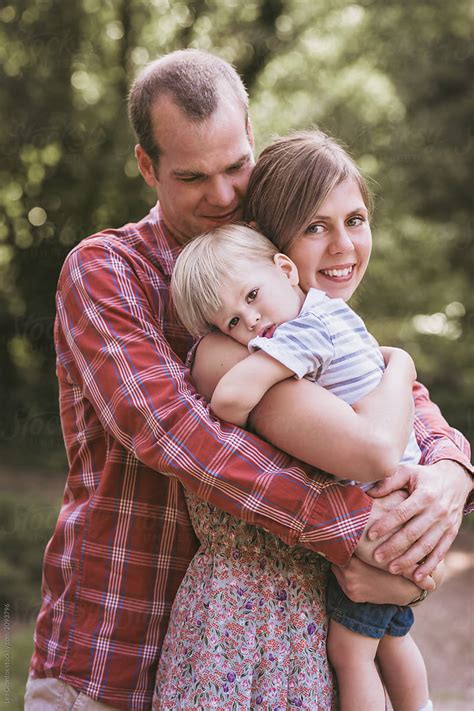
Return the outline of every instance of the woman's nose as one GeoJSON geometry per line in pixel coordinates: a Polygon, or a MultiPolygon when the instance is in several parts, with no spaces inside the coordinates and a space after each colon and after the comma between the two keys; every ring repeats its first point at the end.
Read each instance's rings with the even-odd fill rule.
{"type": "Polygon", "coordinates": [[[334,230],[333,238],[332,238],[329,249],[334,254],[343,253],[348,251],[352,251],[353,247],[353,243],[345,227],[339,227],[334,230]]]}

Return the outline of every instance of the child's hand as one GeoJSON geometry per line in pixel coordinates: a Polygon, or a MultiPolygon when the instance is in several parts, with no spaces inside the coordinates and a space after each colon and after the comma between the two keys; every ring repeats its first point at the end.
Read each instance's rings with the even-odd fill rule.
{"type": "Polygon", "coordinates": [[[410,355],[405,351],[399,348],[385,346],[380,348],[386,366],[396,367],[402,369],[403,374],[409,381],[414,382],[417,376],[416,369],[414,362],[410,355]]]}

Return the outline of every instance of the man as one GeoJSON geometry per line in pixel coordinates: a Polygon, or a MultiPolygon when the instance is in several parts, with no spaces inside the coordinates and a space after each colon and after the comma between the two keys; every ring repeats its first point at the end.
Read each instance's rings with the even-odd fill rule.
{"type": "MultiPolygon", "coordinates": [[[[160,201],[142,221],[84,239],[69,255],[59,278],[55,335],[62,425],[70,466],[63,506],[45,557],[42,606],[38,619],[25,708],[111,708],[149,710],[156,668],[173,598],[197,545],[188,517],[181,484],[221,509],[267,529],[292,546],[297,543],[327,556],[334,564],[346,564],[358,543],[369,516],[371,501],[356,487],[343,488],[322,476],[309,478],[307,468],[251,434],[213,419],[203,401],[196,396],[183,363],[192,340],[174,319],[169,300],[169,279],[180,246],[206,229],[240,217],[242,201],[253,164],[253,145],[245,90],[236,72],[226,63],[201,51],[190,50],[169,55],[149,66],[135,82],[130,95],[130,115],[138,137],[136,156],[144,179],[155,191],[160,201]]],[[[412,471],[413,496],[380,524],[379,533],[411,518],[410,525],[388,543],[389,561],[415,543],[408,552],[416,561],[432,551],[427,573],[444,554],[459,525],[460,511],[472,485],[465,469],[469,461],[455,445],[457,434],[448,429],[432,404],[422,394],[418,424],[425,456],[425,479],[412,471]],[[446,512],[446,523],[440,524],[430,506],[436,495],[446,512]]]]}

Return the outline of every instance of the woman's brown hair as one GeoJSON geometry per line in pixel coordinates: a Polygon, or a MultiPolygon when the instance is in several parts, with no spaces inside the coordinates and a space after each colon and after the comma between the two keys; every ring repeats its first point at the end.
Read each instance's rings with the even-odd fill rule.
{"type": "Polygon", "coordinates": [[[371,197],[365,181],[359,169],[346,150],[333,139],[318,129],[292,133],[286,137],[277,139],[262,151],[250,178],[244,210],[244,220],[256,223],[256,228],[272,241],[283,252],[287,250],[295,238],[308,225],[331,190],[345,179],[352,178],[357,182],[366,207],[371,211],[371,197]]]}

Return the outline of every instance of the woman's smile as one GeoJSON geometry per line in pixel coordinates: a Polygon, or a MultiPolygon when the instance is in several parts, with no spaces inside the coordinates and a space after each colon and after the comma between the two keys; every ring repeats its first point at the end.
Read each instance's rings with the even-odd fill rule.
{"type": "Polygon", "coordinates": [[[346,301],[350,299],[362,280],[369,262],[372,242],[368,210],[364,203],[359,186],[354,179],[347,179],[334,187],[319,207],[317,215],[313,216],[308,226],[299,233],[286,251],[288,255],[297,265],[300,278],[300,285],[305,292],[312,288],[320,289],[332,298],[341,298],[346,301]]]}

